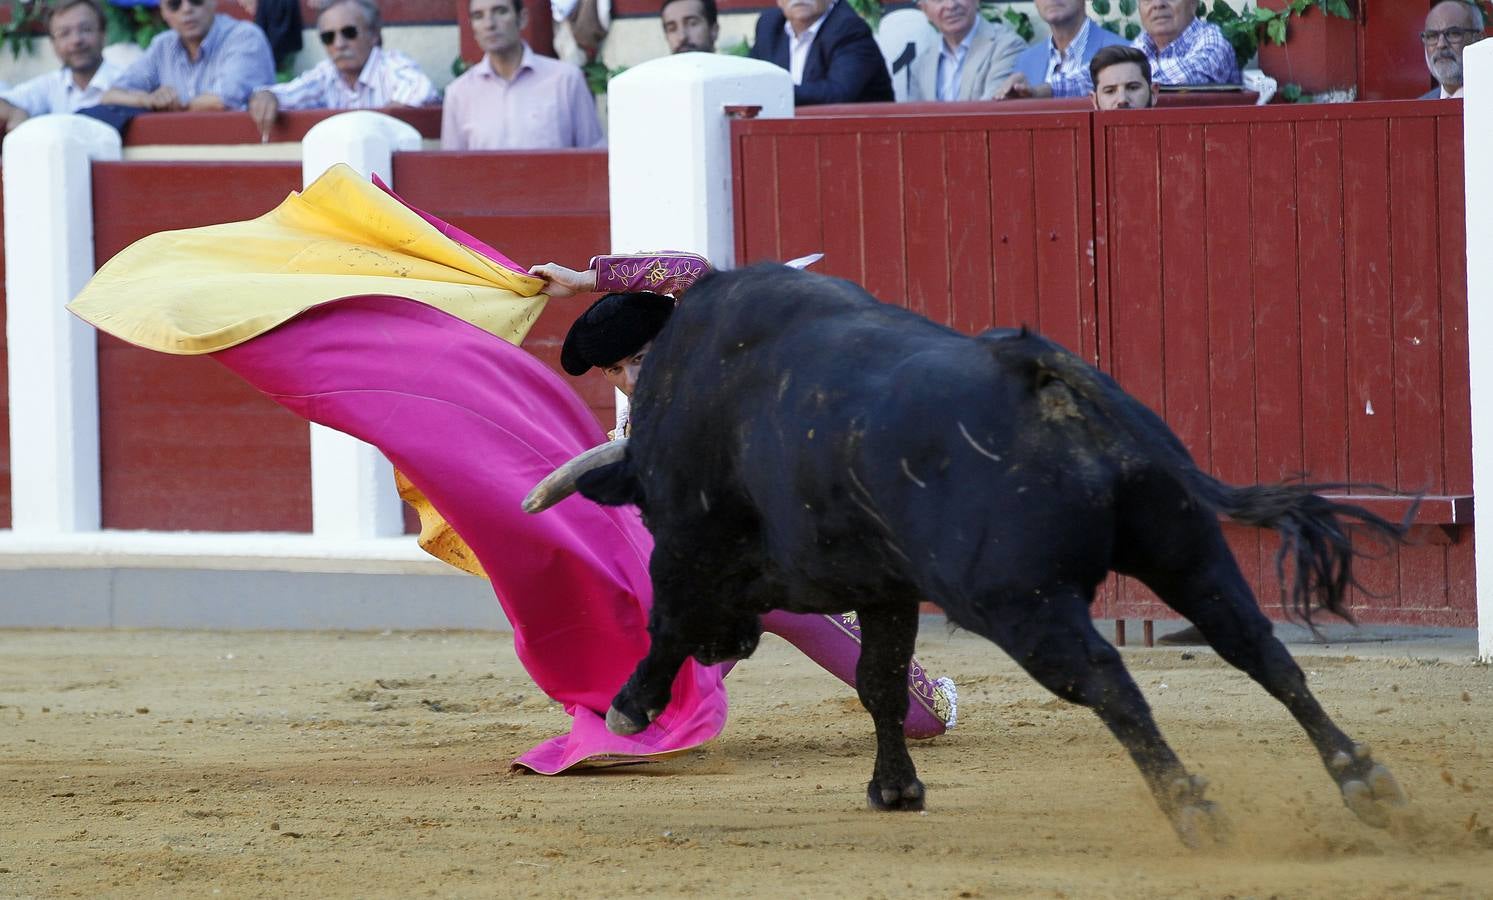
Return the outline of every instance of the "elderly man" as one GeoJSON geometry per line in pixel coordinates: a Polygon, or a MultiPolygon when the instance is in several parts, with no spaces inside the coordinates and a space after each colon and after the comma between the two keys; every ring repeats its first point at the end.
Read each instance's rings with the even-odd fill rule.
{"type": "Polygon", "coordinates": [[[259,88],[250,99],[249,112],[262,134],[268,134],[281,109],[360,109],[396,106],[421,106],[439,101],[434,85],[413,60],[399,52],[381,47],[379,9],[372,0],[334,0],[317,15],[317,32],[329,58],[288,83],[259,88]]]}
{"type": "Polygon", "coordinates": [[[992,99],[1014,70],[1016,60],[1026,48],[1024,41],[1006,24],[989,22],[980,15],[977,0],[919,0],[919,6],[941,38],[937,53],[923,51],[913,62],[909,71],[907,101],[947,101],[992,99]]]}
{"type": "Polygon", "coordinates": [[[1484,35],[1485,21],[1482,13],[1476,6],[1461,0],[1443,0],[1431,8],[1421,34],[1427,67],[1438,85],[1420,99],[1443,99],[1463,97],[1463,50],[1469,44],[1481,40],[1484,35]]]}
{"type": "Polygon", "coordinates": [[[715,0],[663,0],[660,12],[662,26],[670,53],[695,52],[714,53],[719,34],[717,9],[715,0]]]}
{"type": "Polygon", "coordinates": [[[155,110],[243,110],[253,89],[275,81],[272,52],[262,31],[257,26],[216,13],[216,0],[161,0],[160,11],[170,30],[155,37],[141,58],[129,66],[99,102],[155,110]]]}
{"type": "Polygon", "coordinates": [[[102,55],[106,28],[104,13],[97,0],[62,0],[49,10],[47,28],[54,52],[63,64],[60,69],[42,74],[0,94],[0,115],[5,119],[5,130],[9,132],[30,117],[52,113],[70,113],[96,104],[121,71],[119,67],[104,60],[102,55]]]}
{"type": "Polygon", "coordinates": [[[1143,31],[1132,44],[1150,59],[1154,83],[1159,85],[1236,84],[1241,83],[1241,72],[1234,49],[1219,27],[1197,19],[1197,0],[1139,0],[1139,11],[1143,31]]]}
{"type": "Polygon", "coordinates": [[[1083,96],[1088,65],[1101,48],[1127,43],[1123,38],[1107,30],[1087,17],[1083,0],[1036,0],[1037,13],[1051,31],[1048,39],[1034,44],[1022,52],[1015,64],[1016,72],[997,94],[998,98],[1083,96]]]}
{"type": "Polygon", "coordinates": [[[790,72],[795,88],[795,105],[882,101],[889,102],[895,99],[889,72],[869,27],[844,0],[777,0],[778,9],[763,12],[757,22],[751,57],[776,64],[790,72]]]}
{"type": "Polygon", "coordinates": [[[594,100],[578,67],[534,54],[519,35],[528,20],[520,0],[470,0],[469,12],[475,40],[484,53],[483,58],[447,87],[443,106],[441,148],[461,150],[533,149],[600,146],[604,140],[594,100]]]}
{"type": "Polygon", "coordinates": [[[1124,44],[1105,46],[1093,56],[1088,69],[1095,88],[1091,97],[1097,110],[1138,109],[1154,107],[1158,99],[1152,81],[1149,61],[1142,51],[1124,44]]]}

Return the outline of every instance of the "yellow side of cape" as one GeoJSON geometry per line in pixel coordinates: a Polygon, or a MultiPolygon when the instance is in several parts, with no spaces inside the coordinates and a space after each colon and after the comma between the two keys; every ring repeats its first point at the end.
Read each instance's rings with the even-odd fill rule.
{"type": "Polygon", "coordinates": [[[408,298],[448,312],[515,344],[521,342],[546,304],[542,280],[505,268],[457,242],[341,163],[270,212],[254,220],[155,234],[132,244],[102,267],[68,308],[93,326],[130,343],[172,354],[202,354],[231,347],[274,328],[313,306],[345,297],[382,294],[408,298]]]}

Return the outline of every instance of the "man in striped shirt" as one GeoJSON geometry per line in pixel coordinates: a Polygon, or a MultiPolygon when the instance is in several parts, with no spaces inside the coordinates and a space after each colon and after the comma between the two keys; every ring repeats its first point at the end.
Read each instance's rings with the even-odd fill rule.
{"type": "Polygon", "coordinates": [[[243,110],[253,88],[274,82],[273,56],[267,40],[257,25],[216,14],[216,0],[160,0],[161,15],[171,30],[155,36],[144,55],[126,70],[99,102],[155,110],[243,110]]]}
{"type": "Polygon", "coordinates": [[[364,109],[397,106],[424,106],[438,101],[438,95],[431,81],[407,55],[381,47],[379,10],[373,0],[334,0],[317,15],[317,32],[329,58],[288,83],[261,87],[252,95],[248,109],[262,135],[268,135],[281,109],[364,109]]]}

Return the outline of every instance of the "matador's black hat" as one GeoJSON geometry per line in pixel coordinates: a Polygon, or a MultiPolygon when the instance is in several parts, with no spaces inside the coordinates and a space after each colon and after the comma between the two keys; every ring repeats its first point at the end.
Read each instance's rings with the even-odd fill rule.
{"type": "Polygon", "coordinates": [[[661,331],[674,309],[674,300],[666,296],[647,292],[608,294],[597,301],[578,317],[567,333],[561,351],[561,365],[566,372],[574,376],[582,375],[592,367],[604,368],[635,354],[661,331]]]}

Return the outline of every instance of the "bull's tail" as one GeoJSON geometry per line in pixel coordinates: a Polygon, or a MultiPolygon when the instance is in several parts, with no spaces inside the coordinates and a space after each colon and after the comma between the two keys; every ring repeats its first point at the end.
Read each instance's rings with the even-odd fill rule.
{"type": "Polygon", "coordinates": [[[1285,610],[1311,626],[1313,610],[1320,608],[1353,622],[1345,601],[1349,586],[1359,586],[1352,573],[1353,558],[1364,553],[1354,548],[1353,534],[1365,535],[1385,549],[1402,542],[1419,502],[1418,496],[1401,524],[1392,522],[1360,506],[1323,497],[1322,493],[1368,488],[1389,493],[1382,486],[1293,482],[1239,487],[1223,483],[1198,468],[1179,439],[1158,415],[1122,390],[1117,383],[1060,346],[1023,329],[1000,336],[992,333],[986,338],[997,361],[1026,375],[1037,391],[1056,380],[1078,395],[1100,417],[1090,425],[1118,439],[1117,443],[1134,448],[1137,458],[1168,473],[1202,506],[1239,523],[1276,531],[1282,539],[1275,563],[1285,610]]]}

